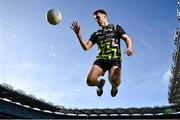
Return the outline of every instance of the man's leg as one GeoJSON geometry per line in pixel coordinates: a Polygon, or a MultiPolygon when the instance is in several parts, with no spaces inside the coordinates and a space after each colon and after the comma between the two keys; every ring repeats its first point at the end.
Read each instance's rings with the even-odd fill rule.
{"type": "Polygon", "coordinates": [[[113,97],[116,96],[116,95],[118,91],[118,86],[120,85],[121,81],[120,77],[121,79],[121,68],[118,66],[114,66],[110,68],[112,69],[109,70],[109,77],[108,75],[109,79],[109,80],[112,86],[111,93],[111,94],[113,97]]]}
{"type": "Polygon", "coordinates": [[[98,81],[98,78],[104,73],[102,68],[101,68],[97,65],[92,65],[92,66],[89,72],[88,73],[86,83],[87,81],[87,85],[92,86],[97,86],[98,87],[97,91],[97,95],[100,96],[102,95],[103,91],[103,87],[105,83],[105,80],[102,80],[98,81]]]}

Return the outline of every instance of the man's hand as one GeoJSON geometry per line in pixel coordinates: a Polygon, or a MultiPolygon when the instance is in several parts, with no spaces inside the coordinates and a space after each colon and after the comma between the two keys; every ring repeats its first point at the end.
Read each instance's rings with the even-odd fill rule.
{"type": "Polygon", "coordinates": [[[89,39],[86,43],[82,36],[80,32],[80,25],[75,21],[73,21],[70,26],[70,27],[75,33],[80,43],[80,44],[84,50],[87,50],[93,46],[93,44],[89,39]]]}
{"type": "Polygon", "coordinates": [[[133,52],[133,51],[131,48],[127,48],[124,53],[128,55],[128,56],[132,56],[133,52]]]}
{"type": "Polygon", "coordinates": [[[71,24],[70,28],[77,34],[81,33],[80,32],[80,25],[75,21],[74,20],[71,24]]]}

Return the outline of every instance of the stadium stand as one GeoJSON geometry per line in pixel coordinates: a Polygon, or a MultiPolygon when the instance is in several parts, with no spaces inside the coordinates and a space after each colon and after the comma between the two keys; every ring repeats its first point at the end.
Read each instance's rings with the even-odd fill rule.
{"type": "Polygon", "coordinates": [[[40,119],[45,118],[95,118],[99,117],[104,118],[134,118],[144,118],[149,117],[147,118],[152,118],[157,117],[155,118],[173,117],[176,115],[180,116],[180,107],[177,105],[173,105],[156,107],[152,107],[132,108],[127,108],[105,109],[68,109],[62,106],[52,105],[54,104],[44,101],[46,100],[41,99],[37,99],[35,96],[31,95],[27,95],[21,90],[17,90],[13,89],[13,87],[7,84],[3,83],[4,84],[0,84],[0,118],[28,118],[32,119],[39,118],[40,119]]]}

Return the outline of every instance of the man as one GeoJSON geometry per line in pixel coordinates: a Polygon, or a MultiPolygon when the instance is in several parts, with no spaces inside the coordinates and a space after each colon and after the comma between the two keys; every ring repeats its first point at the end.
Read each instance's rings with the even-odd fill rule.
{"type": "Polygon", "coordinates": [[[93,14],[97,23],[102,28],[98,30],[99,31],[93,33],[88,41],[86,42],[83,38],[80,32],[80,26],[76,21],[72,22],[70,27],[75,33],[83,49],[86,50],[90,49],[95,43],[98,45],[98,53],[94,62],[87,76],[87,84],[90,86],[97,86],[97,95],[100,96],[103,94],[103,87],[105,83],[105,80],[101,79],[102,80],[98,80],[99,77],[104,75],[107,70],[109,72],[108,77],[109,80],[112,86],[111,92],[111,96],[113,97],[117,95],[118,89],[119,84],[120,86],[121,78],[120,80],[121,72],[121,58],[120,43],[120,39],[122,39],[125,41],[126,45],[127,48],[125,52],[128,56],[132,56],[133,52],[132,41],[131,39],[126,33],[121,26],[109,24],[107,19],[107,15],[105,11],[101,9],[98,10],[96,10],[93,14]]]}

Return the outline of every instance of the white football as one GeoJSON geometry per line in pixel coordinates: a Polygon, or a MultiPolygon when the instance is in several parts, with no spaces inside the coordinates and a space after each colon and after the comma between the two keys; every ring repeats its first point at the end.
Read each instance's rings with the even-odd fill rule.
{"type": "Polygon", "coordinates": [[[62,20],[62,14],[60,13],[61,12],[56,9],[50,9],[47,13],[47,20],[51,25],[55,25],[59,24],[62,20]]]}

